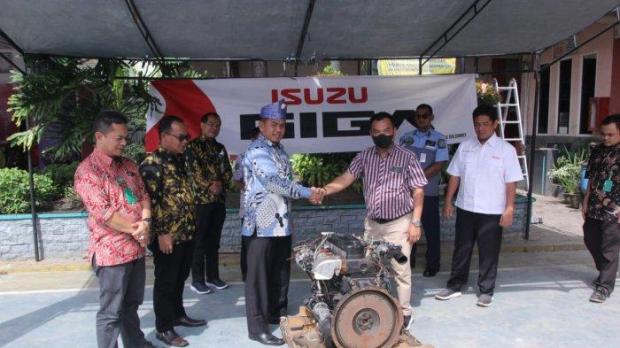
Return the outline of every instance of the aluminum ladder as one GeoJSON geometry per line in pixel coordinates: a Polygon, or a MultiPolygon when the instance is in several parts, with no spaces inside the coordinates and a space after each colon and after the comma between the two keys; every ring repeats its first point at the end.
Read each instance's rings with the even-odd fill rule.
{"type": "Polygon", "coordinates": [[[518,158],[526,184],[526,189],[529,189],[529,177],[527,160],[525,146],[525,141],[522,121],[522,117],[519,99],[518,88],[516,80],[512,78],[508,86],[499,86],[497,80],[494,78],[494,86],[500,98],[496,105],[499,118],[500,137],[515,146],[518,158]],[[510,138],[505,136],[506,132],[509,126],[511,130],[517,129],[517,135],[511,134],[510,138]],[[509,120],[510,110],[514,110],[513,118],[509,120]]]}

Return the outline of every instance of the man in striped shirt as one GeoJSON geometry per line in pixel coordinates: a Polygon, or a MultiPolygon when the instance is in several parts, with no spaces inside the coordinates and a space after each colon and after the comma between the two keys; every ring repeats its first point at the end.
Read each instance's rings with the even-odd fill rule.
{"type": "MultiPolygon", "coordinates": [[[[355,157],[346,171],[323,188],[325,195],[336,193],[348,187],[358,178],[362,178],[364,195],[367,210],[364,239],[383,240],[401,246],[403,254],[410,255],[412,245],[418,241],[421,235],[421,219],[424,197],[423,186],[427,184],[427,180],[415,154],[392,142],[396,132],[394,121],[391,115],[383,111],[372,116],[370,134],[375,145],[364,150],[355,157]]],[[[392,266],[396,273],[396,279],[398,298],[403,311],[405,327],[409,328],[412,312],[411,304],[412,274],[408,263],[401,265],[392,259],[392,266]]]]}

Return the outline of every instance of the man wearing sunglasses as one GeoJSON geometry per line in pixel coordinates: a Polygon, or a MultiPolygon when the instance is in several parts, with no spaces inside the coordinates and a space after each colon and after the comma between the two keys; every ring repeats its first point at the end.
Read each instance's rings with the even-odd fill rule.
{"type": "Polygon", "coordinates": [[[226,187],[232,178],[232,172],[227,151],[223,144],[219,143],[216,139],[220,132],[221,120],[217,113],[209,112],[204,115],[201,120],[201,136],[191,141],[188,145],[185,154],[189,173],[195,197],[197,226],[194,257],[192,268],[192,280],[191,289],[200,294],[207,294],[213,292],[212,288],[223,290],[228,287],[227,283],[220,279],[219,272],[219,250],[221,234],[226,215],[225,206],[226,187]]]}
{"type": "MultiPolygon", "coordinates": [[[[433,277],[440,269],[440,225],[438,188],[442,169],[449,157],[445,136],[441,133],[436,131],[432,125],[434,119],[433,108],[427,104],[420,104],[416,109],[415,117],[416,129],[402,135],[400,139],[400,145],[415,153],[423,169],[428,182],[424,189],[424,208],[421,220],[427,243],[426,257],[426,265],[422,276],[433,277]]],[[[416,244],[413,244],[410,260],[412,270],[415,266],[416,244]]]]}
{"type": "Polygon", "coordinates": [[[194,199],[190,181],[186,169],[183,153],[190,137],[182,120],[176,116],[164,116],[159,123],[160,148],[145,158],[140,167],[140,172],[151,198],[152,210],[152,219],[151,230],[155,236],[149,245],[149,249],[153,252],[155,269],[155,279],[153,291],[153,301],[157,333],[155,337],[169,345],[182,347],[188,345],[187,341],[176,333],[173,326],[182,326],[193,327],[206,325],[206,321],[188,317],[183,306],[183,293],[185,281],[189,276],[194,248],[195,221],[194,216],[194,199]]]}

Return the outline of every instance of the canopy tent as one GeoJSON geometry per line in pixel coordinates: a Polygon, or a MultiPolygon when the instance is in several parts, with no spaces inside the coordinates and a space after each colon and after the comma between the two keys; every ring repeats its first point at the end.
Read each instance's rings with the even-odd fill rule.
{"type": "Polygon", "coordinates": [[[455,57],[536,52],[569,37],[600,18],[619,4],[619,0],[477,0],[465,1],[443,0],[395,0],[391,1],[351,0],[330,1],[322,0],[293,1],[277,0],[186,0],[181,2],[172,0],[111,0],[104,2],[81,0],[0,0],[0,36],[24,53],[87,57],[155,58],[165,57],[201,60],[259,59],[263,60],[366,59],[393,57],[444,56],[455,57]]]}
{"type": "MultiPolygon", "coordinates": [[[[329,59],[351,59],[456,57],[526,53],[539,53],[546,48],[579,32],[615,8],[617,12],[616,22],[603,31],[609,30],[620,22],[619,0],[395,0],[389,1],[355,0],[330,1],[326,0],[286,1],[282,0],[185,0],[181,2],[170,0],[109,0],[104,3],[86,0],[0,0],[0,46],[9,45],[23,54],[39,54],[93,58],[165,58],[195,60],[275,60],[300,62],[329,59]]],[[[30,184],[35,258],[39,262],[37,229],[31,164],[29,155],[30,184]]],[[[530,147],[531,155],[535,146],[536,130],[534,126],[530,147]]],[[[531,188],[530,184],[527,220],[531,215],[531,188]]],[[[8,57],[0,52],[0,57],[12,63],[8,57]]],[[[529,223],[524,234],[529,236],[529,223]]],[[[536,125],[537,110],[532,125],[536,125]]]]}

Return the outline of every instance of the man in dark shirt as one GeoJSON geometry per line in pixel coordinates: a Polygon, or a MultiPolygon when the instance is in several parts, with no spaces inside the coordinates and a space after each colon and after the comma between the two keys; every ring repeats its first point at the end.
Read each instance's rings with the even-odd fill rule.
{"type": "Polygon", "coordinates": [[[228,287],[227,283],[220,279],[219,272],[219,250],[221,234],[226,215],[225,206],[225,199],[226,187],[232,178],[232,171],[229,161],[228,154],[224,146],[215,139],[220,133],[221,121],[220,116],[216,113],[207,113],[201,119],[201,137],[193,140],[189,143],[185,152],[188,170],[194,192],[196,207],[196,227],[195,250],[192,267],[192,280],[191,289],[200,294],[206,294],[212,292],[211,288],[224,289],[228,287]]]}
{"type": "Polygon", "coordinates": [[[585,220],[583,227],[585,244],[592,256],[599,274],[594,283],[595,289],[590,298],[591,302],[602,303],[610,296],[614,288],[618,266],[618,258],[620,250],[620,114],[614,114],[604,119],[600,128],[600,132],[603,142],[593,149],[589,158],[587,171],[589,180],[588,188],[583,203],[582,213],[585,220]]]}
{"type": "Polygon", "coordinates": [[[152,211],[152,224],[151,229],[156,237],[149,243],[149,249],[153,252],[155,269],[155,279],[153,293],[153,300],[156,322],[157,338],[169,345],[182,347],[188,345],[187,341],[175,332],[174,326],[187,326],[192,327],[206,325],[206,321],[189,318],[183,307],[183,293],[185,281],[188,277],[191,266],[194,244],[192,240],[195,232],[194,209],[193,196],[184,161],[183,152],[189,140],[189,136],[182,120],[175,116],[166,116],[159,121],[160,148],[146,158],[140,166],[140,171],[151,199],[152,211]]]}

